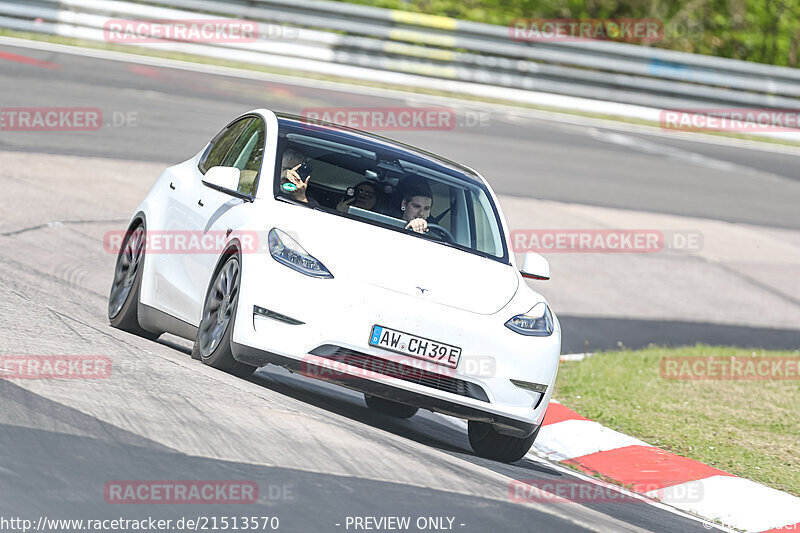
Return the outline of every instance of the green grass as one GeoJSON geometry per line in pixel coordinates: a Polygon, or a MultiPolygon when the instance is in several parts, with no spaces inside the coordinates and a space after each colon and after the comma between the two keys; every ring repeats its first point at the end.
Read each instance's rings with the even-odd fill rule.
{"type": "MultiPolygon", "coordinates": [[[[520,108],[583,117],[656,128],[661,128],[657,122],[625,117],[521,103],[497,98],[488,98],[445,91],[421,88],[401,86],[376,82],[276,68],[240,62],[234,62],[182,53],[163,51],[147,48],[41,34],[5,29],[0,28],[0,36],[12,37],[103,50],[107,50],[160,58],[191,62],[202,64],[309,79],[335,82],[414,93],[453,98],[461,100],[513,106],[520,108]]],[[[800,142],[729,132],[705,132],[702,134],[800,148],[800,142]]]]}
{"type": "Polygon", "coordinates": [[[554,397],[580,414],[611,428],[677,454],[694,459],[733,474],[800,496],[800,380],[666,380],[661,377],[659,364],[663,357],[707,356],[768,357],[799,357],[800,351],[755,351],[743,349],[698,345],[693,347],[671,348],[652,347],[636,351],[620,351],[601,353],[580,362],[566,362],[561,364],[554,397]]]}

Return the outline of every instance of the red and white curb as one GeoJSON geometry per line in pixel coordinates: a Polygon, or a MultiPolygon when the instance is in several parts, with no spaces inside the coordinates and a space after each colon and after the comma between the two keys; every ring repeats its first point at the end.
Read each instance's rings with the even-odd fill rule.
{"type": "Polygon", "coordinates": [[[733,475],[691,459],[676,455],[587,419],[557,402],[551,401],[543,424],[532,451],[558,462],[573,465],[589,475],[600,475],[623,485],[631,490],[711,521],[716,521],[734,528],[750,532],[800,531],[800,498],[733,475]]]}
{"type": "Polygon", "coordinates": [[[595,354],[591,353],[574,353],[572,354],[564,354],[560,355],[560,362],[574,362],[581,361],[595,354]]]}

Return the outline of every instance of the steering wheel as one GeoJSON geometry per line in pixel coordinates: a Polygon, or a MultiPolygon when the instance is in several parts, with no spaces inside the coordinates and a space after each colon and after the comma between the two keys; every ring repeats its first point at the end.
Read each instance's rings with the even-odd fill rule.
{"type": "Polygon", "coordinates": [[[437,224],[433,224],[429,223],[427,227],[429,231],[435,234],[442,240],[450,243],[454,243],[455,239],[449,231],[443,227],[437,224]]]}

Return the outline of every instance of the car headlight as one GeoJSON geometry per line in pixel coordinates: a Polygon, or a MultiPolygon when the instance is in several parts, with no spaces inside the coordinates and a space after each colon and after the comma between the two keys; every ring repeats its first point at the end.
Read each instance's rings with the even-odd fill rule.
{"type": "Polygon", "coordinates": [[[334,278],[330,272],[322,263],[312,256],[298,243],[290,236],[277,228],[273,228],[269,233],[268,238],[268,246],[271,256],[280,263],[301,273],[312,277],[323,278],[334,278]]]}
{"type": "Polygon", "coordinates": [[[506,322],[505,326],[519,334],[531,336],[548,336],[552,334],[554,329],[552,313],[546,303],[540,302],[534,306],[531,310],[526,313],[515,316],[506,322]]]}

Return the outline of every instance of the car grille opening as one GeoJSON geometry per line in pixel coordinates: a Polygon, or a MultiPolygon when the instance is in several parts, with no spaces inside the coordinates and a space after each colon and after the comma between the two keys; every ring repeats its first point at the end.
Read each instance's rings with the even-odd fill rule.
{"type": "Polygon", "coordinates": [[[321,357],[379,374],[458,395],[489,403],[489,398],[481,386],[471,382],[460,379],[431,372],[395,361],[333,345],[321,345],[308,353],[321,357]]]}

